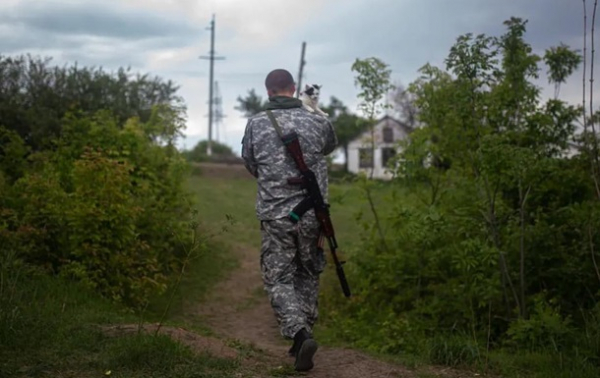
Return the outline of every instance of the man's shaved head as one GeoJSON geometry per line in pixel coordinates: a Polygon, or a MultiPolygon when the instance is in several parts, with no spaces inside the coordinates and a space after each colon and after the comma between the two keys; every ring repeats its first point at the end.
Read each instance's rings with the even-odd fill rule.
{"type": "Polygon", "coordinates": [[[292,96],[295,91],[295,83],[292,75],[287,70],[281,69],[275,69],[268,74],[265,80],[265,86],[270,97],[271,96],[286,94],[290,94],[290,92],[292,96]]]}

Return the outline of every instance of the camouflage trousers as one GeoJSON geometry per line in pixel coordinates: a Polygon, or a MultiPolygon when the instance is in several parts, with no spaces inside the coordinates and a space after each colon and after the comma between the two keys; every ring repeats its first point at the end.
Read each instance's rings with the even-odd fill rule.
{"type": "Polygon", "coordinates": [[[291,339],[300,329],[305,328],[310,334],[318,316],[318,301],[319,277],[325,268],[326,260],[322,249],[318,248],[320,230],[314,214],[310,211],[306,213],[298,223],[294,224],[286,218],[261,222],[262,245],[261,250],[260,264],[264,286],[278,322],[282,336],[291,339]]]}

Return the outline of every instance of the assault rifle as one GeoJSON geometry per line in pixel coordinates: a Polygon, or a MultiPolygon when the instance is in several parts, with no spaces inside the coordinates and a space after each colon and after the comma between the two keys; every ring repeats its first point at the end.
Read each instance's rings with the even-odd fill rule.
{"type": "Polygon", "coordinates": [[[347,298],[351,296],[350,290],[342,265],[346,262],[340,262],[336,253],[338,246],[335,236],[334,229],[331,221],[329,209],[330,205],[325,203],[314,172],[308,168],[303,158],[303,154],[299,142],[297,134],[293,131],[287,134],[283,135],[281,129],[272,113],[268,109],[266,112],[287,150],[293,159],[299,171],[301,176],[296,178],[288,178],[288,183],[292,185],[299,185],[307,191],[307,197],[302,200],[289,214],[290,220],[295,223],[299,221],[301,216],[312,208],[321,227],[321,231],[328,241],[330,251],[336,268],[336,272],[340,282],[344,294],[347,298]]]}

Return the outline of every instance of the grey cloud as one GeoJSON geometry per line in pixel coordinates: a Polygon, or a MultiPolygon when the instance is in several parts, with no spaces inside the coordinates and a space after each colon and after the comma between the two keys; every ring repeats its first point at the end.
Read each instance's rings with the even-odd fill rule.
{"type": "Polygon", "coordinates": [[[25,2],[0,16],[0,22],[36,29],[41,31],[66,35],[84,35],[138,40],[148,38],[182,37],[188,40],[198,33],[198,28],[188,24],[180,19],[138,9],[110,6],[105,3],[81,3],[77,4],[61,3],[55,4],[45,3],[38,5],[34,5],[30,2],[25,2]]]}
{"type": "Polygon", "coordinates": [[[114,69],[127,66],[138,67],[142,67],[145,63],[144,49],[142,45],[135,48],[130,48],[124,55],[118,48],[112,51],[98,52],[92,52],[86,47],[87,43],[85,38],[72,39],[68,38],[62,38],[50,35],[43,38],[37,33],[30,31],[25,31],[16,39],[0,39],[0,54],[7,55],[12,55],[31,54],[35,56],[52,58],[54,63],[59,65],[66,64],[71,65],[77,63],[78,65],[99,67],[100,66],[109,69],[114,69]]]}
{"type": "MultiPolygon", "coordinates": [[[[146,11],[101,3],[51,3],[35,4],[30,1],[25,1],[0,13],[0,24],[6,32],[0,34],[0,50],[8,52],[39,48],[75,49],[87,43],[92,42],[91,38],[109,40],[117,42],[137,42],[147,44],[145,47],[159,48],[164,47],[175,47],[187,45],[203,33],[202,28],[192,25],[180,18],[146,11]]],[[[129,53],[124,50],[116,53],[129,53]]]]}
{"type": "Polygon", "coordinates": [[[426,63],[441,64],[459,35],[466,33],[496,35],[503,33],[505,29],[503,21],[513,16],[529,20],[526,38],[535,49],[544,49],[562,42],[573,44],[581,33],[581,6],[577,7],[573,1],[557,0],[507,0],[500,2],[473,0],[432,0],[425,2],[417,0],[406,1],[383,0],[376,2],[348,2],[345,7],[326,11],[329,17],[316,19],[307,25],[302,36],[308,41],[312,64],[326,66],[351,62],[357,57],[378,56],[390,64],[394,70],[404,76],[414,76],[417,69],[426,63]]]}
{"type": "Polygon", "coordinates": [[[71,40],[57,35],[47,34],[45,35],[36,31],[24,29],[14,33],[11,33],[10,36],[0,32],[0,52],[5,53],[10,53],[28,50],[46,49],[50,48],[59,50],[66,49],[73,49],[81,47],[81,42],[71,40]]]}

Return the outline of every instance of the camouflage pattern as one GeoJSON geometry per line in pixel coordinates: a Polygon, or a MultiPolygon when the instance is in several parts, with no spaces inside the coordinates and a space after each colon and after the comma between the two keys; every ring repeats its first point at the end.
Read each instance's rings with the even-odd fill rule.
{"type": "Polygon", "coordinates": [[[288,219],[281,219],[261,222],[262,245],[261,250],[260,264],[264,284],[277,320],[279,324],[281,335],[291,340],[300,329],[305,328],[310,334],[318,316],[318,300],[319,276],[326,266],[326,260],[322,249],[318,248],[319,226],[315,217],[305,216],[295,225],[288,219]]]}
{"type": "MultiPolygon", "coordinates": [[[[322,249],[318,248],[320,229],[313,210],[307,211],[296,225],[288,217],[288,213],[307,195],[299,186],[288,184],[287,179],[300,176],[295,164],[286,149],[265,111],[249,118],[242,143],[242,157],[248,170],[257,180],[256,215],[261,222],[262,242],[260,264],[264,286],[279,324],[282,336],[291,339],[302,327],[311,333],[318,316],[318,302],[319,276],[326,264],[322,249]]],[[[297,133],[305,162],[316,175],[324,200],[328,199],[328,174],[325,156],[331,153],[337,146],[337,138],[332,125],[327,118],[304,109],[300,100],[293,98],[270,98],[269,106],[284,134],[293,131],[297,133]]]]}
{"type": "MultiPolygon", "coordinates": [[[[296,185],[289,185],[286,179],[300,175],[294,162],[288,153],[265,112],[261,112],[249,119],[246,128],[242,144],[242,157],[249,172],[257,178],[258,187],[256,205],[256,214],[259,220],[271,220],[285,217],[304,196],[304,191],[296,185]]],[[[326,118],[300,107],[287,109],[275,109],[271,110],[284,134],[294,130],[298,135],[306,165],[315,173],[325,202],[328,197],[328,183],[327,166],[325,156],[331,153],[337,145],[337,137],[331,124],[326,118]]]]}

